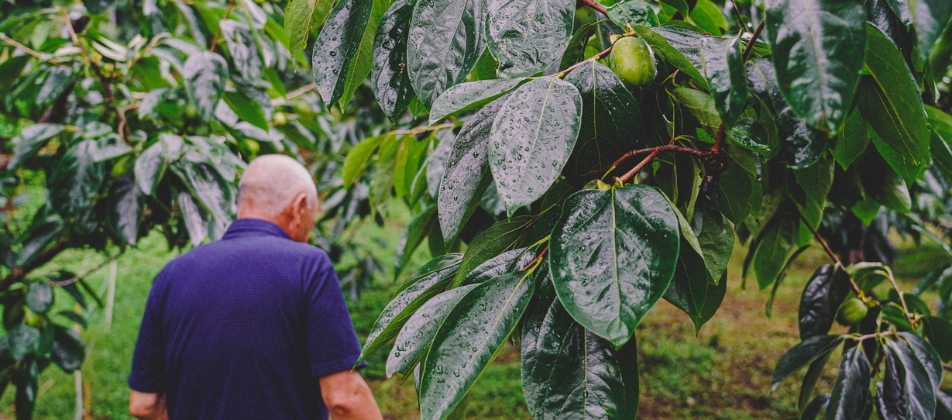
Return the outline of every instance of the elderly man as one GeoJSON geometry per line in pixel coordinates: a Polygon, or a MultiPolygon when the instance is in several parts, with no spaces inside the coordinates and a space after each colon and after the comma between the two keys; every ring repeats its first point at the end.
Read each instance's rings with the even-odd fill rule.
{"type": "Polygon", "coordinates": [[[157,276],[148,299],[129,377],[131,414],[140,419],[255,419],[327,419],[329,410],[334,419],[381,419],[381,414],[367,384],[352,368],[361,350],[333,267],[326,253],[305,243],[314,225],[318,209],[315,184],[304,167],[289,157],[271,154],[253,160],[239,182],[238,218],[220,240],[202,245],[173,260],[157,276]]]}

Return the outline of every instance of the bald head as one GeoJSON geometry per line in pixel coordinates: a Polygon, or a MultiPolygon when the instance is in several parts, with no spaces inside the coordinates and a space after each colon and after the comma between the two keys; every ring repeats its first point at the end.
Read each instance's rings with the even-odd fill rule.
{"type": "Polygon", "coordinates": [[[275,217],[284,211],[299,194],[305,194],[307,207],[316,211],[317,201],[317,194],[314,182],[307,170],[298,162],[290,157],[275,154],[258,157],[251,162],[241,178],[239,185],[239,211],[248,210],[275,217]]]}

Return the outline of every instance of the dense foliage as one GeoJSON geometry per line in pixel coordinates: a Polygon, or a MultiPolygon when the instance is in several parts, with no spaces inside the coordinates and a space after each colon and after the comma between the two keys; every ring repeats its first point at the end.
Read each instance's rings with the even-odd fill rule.
{"type": "Polygon", "coordinates": [[[237,176],[248,160],[263,153],[286,153],[300,158],[316,175],[326,212],[316,228],[316,243],[328,252],[339,268],[343,288],[354,298],[382,266],[352,235],[356,225],[370,213],[366,179],[347,191],[340,176],[342,153],[375,130],[386,119],[381,112],[366,108],[371,94],[368,89],[352,91],[355,105],[347,110],[330,112],[320,101],[308,74],[295,61],[305,62],[303,55],[293,56],[283,26],[283,6],[245,1],[188,3],[158,1],[29,1],[0,3],[0,169],[0,302],[5,336],[0,339],[0,389],[15,388],[16,417],[30,418],[36,403],[38,374],[52,364],[68,372],[80,367],[85,357],[83,339],[73,325],[83,325],[100,297],[84,280],[89,273],[52,272],[44,266],[65,250],[80,247],[101,251],[105,264],[154,230],[164,235],[171,250],[218,238],[234,217],[237,176]],[[86,310],[72,311],[73,303],[54,302],[56,286],[65,289],[86,310]],[[29,206],[29,194],[47,194],[44,206],[29,206]]]}
{"type": "Polygon", "coordinates": [[[892,226],[905,238],[935,240],[949,252],[952,126],[949,63],[952,52],[951,5],[947,0],[766,0],[762,2],[694,0],[549,1],[507,0],[339,0],[293,0],[284,27],[301,45],[316,32],[311,58],[315,82],[325,104],[347,105],[351,87],[366,78],[387,118],[405,128],[365,138],[347,154],[342,172],[348,185],[371,167],[370,204],[381,211],[394,195],[409,204],[416,214],[397,252],[398,273],[424,241],[437,257],[412,274],[381,314],[365,346],[364,355],[391,347],[386,372],[415,376],[423,419],[451,417],[508,338],[521,345],[523,387],[532,417],[634,419],[639,403],[634,331],[645,313],[662,297],[685,312],[699,329],[718,311],[726,291],[728,261],[738,238],[746,250],[743,276],[774,292],[792,261],[812,242],[824,247],[833,263],[818,267],[800,297],[799,322],[801,341],[778,362],[773,386],[809,364],[801,389],[800,419],[833,419],[952,418],[952,397],[938,388],[952,355],[952,267],[930,273],[913,291],[900,291],[888,265],[897,253],[887,237],[892,226]],[[832,390],[814,390],[818,377],[834,352],[840,353],[840,372],[832,390]],[[924,290],[938,290],[937,314],[918,297],[924,290]],[[830,334],[835,319],[851,327],[848,334],[830,334]]]}

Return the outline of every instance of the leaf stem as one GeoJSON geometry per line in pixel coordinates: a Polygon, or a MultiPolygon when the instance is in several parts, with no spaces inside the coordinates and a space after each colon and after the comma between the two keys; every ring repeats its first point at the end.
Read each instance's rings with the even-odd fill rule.
{"type": "Polygon", "coordinates": [[[540,263],[549,248],[547,244],[546,247],[542,249],[542,250],[532,261],[521,270],[519,271],[523,271],[527,270],[533,266],[540,263]]]}
{"type": "Polygon", "coordinates": [[[888,275],[890,281],[894,289],[899,297],[905,315],[910,324],[910,327],[915,328],[915,323],[913,319],[910,315],[907,305],[904,298],[904,293],[900,289],[894,278],[894,276],[890,268],[884,265],[884,269],[885,269],[888,275]]]}
{"type": "Polygon", "coordinates": [[[606,7],[593,0],[577,0],[578,3],[588,6],[594,9],[607,17],[607,12],[606,7]]]}
{"type": "Polygon", "coordinates": [[[858,342],[863,341],[867,339],[880,337],[884,337],[897,334],[895,331],[888,331],[886,332],[876,333],[858,336],[854,337],[853,340],[858,342]]]}
{"type": "Polygon", "coordinates": [[[759,36],[763,30],[765,25],[765,21],[763,18],[752,34],[750,39],[745,48],[742,54],[742,59],[744,63],[748,60],[754,46],[759,36]]]}

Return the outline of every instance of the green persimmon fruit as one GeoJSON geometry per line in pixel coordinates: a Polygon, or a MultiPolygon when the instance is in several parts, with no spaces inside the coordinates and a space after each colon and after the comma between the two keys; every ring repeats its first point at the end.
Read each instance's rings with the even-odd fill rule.
{"type": "Polygon", "coordinates": [[[598,16],[596,11],[589,7],[583,6],[576,8],[573,28],[573,32],[579,28],[584,25],[593,23],[598,20],[598,16]]]}
{"type": "Polygon", "coordinates": [[[836,313],[835,318],[838,323],[845,326],[855,325],[866,317],[868,310],[867,305],[861,300],[855,297],[848,299],[841,304],[836,313]]]}
{"type": "Polygon", "coordinates": [[[287,123],[287,119],[286,115],[282,112],[275,112],[273,118],[274,125],[279,126],[279,125],[283,125],[287,123]]]}
{"type": "Polygon", "coordinates": [[[256,155],[260,150],[260,144],[255,140],[247,138],[243,140],[245,148],[251,153],[249,154],[256,155]]]}
{"type": "Polygon", "coordinates": [[[630,88],[641,88],[650,85],[654,80],[657,74],[654,55],[650,47],[644,40],[634,37],[622,37],[615,42],[609,57],[610,68],[618,77],[623,82],[630,88]]]}
{"type": "Polygon", "coordinates": [[[189,119],[193,119],[197,117],[198,117],[198,110],[196,106],[192,103],[190,101],[186,106],[185,110],[185,114],[189,119]]]}

